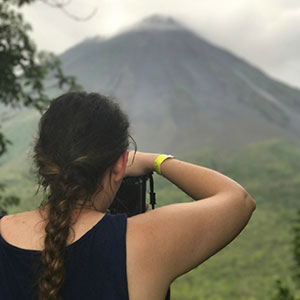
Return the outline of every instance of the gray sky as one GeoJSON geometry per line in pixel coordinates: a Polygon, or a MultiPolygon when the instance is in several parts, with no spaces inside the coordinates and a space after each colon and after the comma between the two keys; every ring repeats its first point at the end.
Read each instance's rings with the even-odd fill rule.
{"type": "Polygon", "coordinates": [[[170,15],[213,43],[229,50],[259,67],[273,77],[300,88],[300,37],[300,0],[150,0],[73,0],[67,8],[70,13],[83,17],[87,16],[97,7],[97,14],[87,22],[77,22],[67,16],[58,9],[52,8],[39,1],[23,9],[26,19],[34,26],[32,35],[40,50],[49,50],[58,54],[86,38],[98,35],[108,37],[128,26],[152,14],[170,15]]]}

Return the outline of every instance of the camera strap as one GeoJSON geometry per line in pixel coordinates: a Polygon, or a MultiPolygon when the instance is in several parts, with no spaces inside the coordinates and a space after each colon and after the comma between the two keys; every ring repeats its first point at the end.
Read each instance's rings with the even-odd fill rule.
{"type": "Polygon", "coordinates": [[[152,209],[154,209],[156,204],[156,193],[154,191],[154,186],[153,173],[152,171],[149,175],[150,189],[149,193],[150,195],[150,203],[152,207],[152,209]]]}
{"type": "MultiPolygon", "coordinates": [[[[154,186],[153,173],[152,171],[149,175],[150,191],[149,190],[150,198],[150,203],[152,207],[152,209],[154,209],[156,204],[156,193],[154,191],[154,186]]],[[[165,300],[170,300],[170,287],[169,287],[165,300]]]]}

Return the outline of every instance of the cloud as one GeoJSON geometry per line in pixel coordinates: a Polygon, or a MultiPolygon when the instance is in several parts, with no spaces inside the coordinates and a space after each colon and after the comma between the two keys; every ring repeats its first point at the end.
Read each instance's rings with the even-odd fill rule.
{"type": "Polygon", "coordinates": [[[159,13],[172,16],[180,21],[208,40],[219,46],[226,48],[249,61],[274,76],[300,86],[300,80],[297,79],[295,66],[300,66],[300,60],[298,56],[300,45],[300,0],[215,0],[205,1],[183,0],[155,0],[149,1],[127,0],[84,0],[73,0],[67,10],[76,15],[87,16],[96,6],[98,10],[97,15],[87,22],[77,22],[69,18],[59,10],[51,8],[38,1],[25,9],[25,15],[34,27],[33,37],[37,42],[40,48],[51,50],[58,53],[88,37],[97,35],[108,36],[115,34],[123,28],[131,25],[150,15],[159,13]]]}

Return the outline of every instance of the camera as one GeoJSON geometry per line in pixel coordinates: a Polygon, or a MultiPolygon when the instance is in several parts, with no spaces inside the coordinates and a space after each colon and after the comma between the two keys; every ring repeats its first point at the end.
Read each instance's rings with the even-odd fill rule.
{"type": "Polygon", "coordinates": [[[129,217],[142,213],[146,212],[146,184],[149,179],[150,181],[150,203],[152,204],[152,208],[154,208],[155,200],[155,194],[153,191],[153,180],[152,173],[143,176],[133,177],[127,177],[123,178],[121,185],[111,205],[108,210],[111,214],[124,213],[129,217]]]}

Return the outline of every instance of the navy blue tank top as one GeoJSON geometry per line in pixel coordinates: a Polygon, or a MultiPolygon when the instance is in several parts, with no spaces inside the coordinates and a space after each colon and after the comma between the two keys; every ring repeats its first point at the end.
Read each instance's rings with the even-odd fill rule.
{"type": "MultiPolygon", "coordinates": [[[[102,219],[79,239],[70,245],[66,247],[67,254],[66,271],[65,281],[61,291],[61,294],[64,300],[80,300],[84,299],[91,300],[129,300],[126,267],[126,240],[127,218],[126,214],[119,214],[113,215],[106,213],[102,219]]],[[[39,277],[40,259],[40,251],[36,250],[28,250],[16,247],[6,242],[0,234],[0,300],[37,300],[36,292],[37,290],[36,284],[39,277]]]]}

